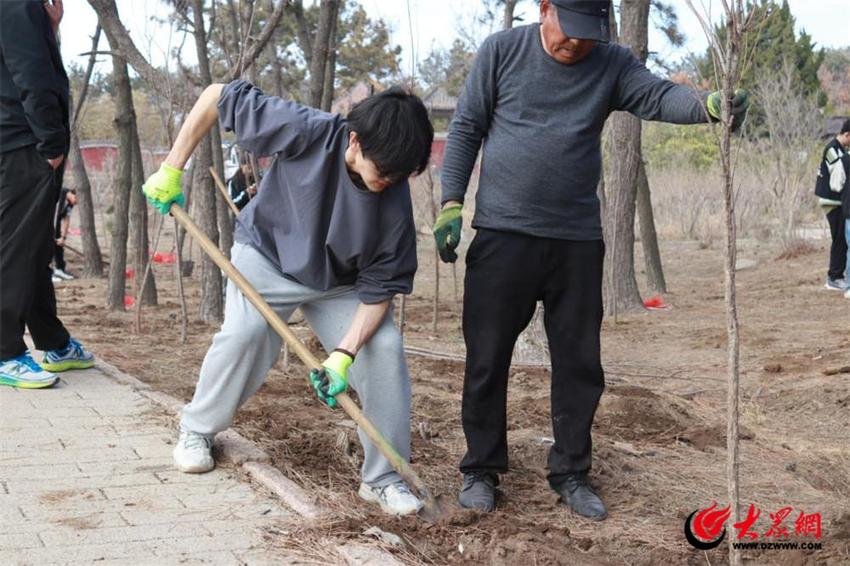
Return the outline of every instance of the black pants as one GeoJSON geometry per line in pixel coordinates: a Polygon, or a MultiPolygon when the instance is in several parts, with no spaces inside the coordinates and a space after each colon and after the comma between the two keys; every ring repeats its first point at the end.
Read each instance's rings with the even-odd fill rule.
{"type": "Polygon", "coordinates": [[[54,266],[56,269],[64,271],[66,267],[66,263],[64,257],[64,246],[54,245],[54,266]]]}
{"type": "Polygon", "coordinates": [[[828,273],[828,277],[833,280],[840,279],[844,277],[848,249],[845,237],[845,219],[841,207],[836,207],[829,211],[826,216],[829,225],[832,241],[830,251],[830,260],[828,273]]]}
{"type": "Polygon", "coordinates": [[[549,482],[557,486],[566,474],[589,471],[591,463],[591,427],[599,400],[604,388],[604,377],[600,359],[600,332],[602,317],[602,276],[604,245],[602,241],[572,241],[548,239],[488,230],[479,230],[468,251],[464,301],[463,327],[467,356],[463,398],[462,419],[468,450],[460,465],[461,472],[482,471],[502,473],[508,470],[506,411],[508,373],[515,341],[532,317],[538,300],[543,300],[545,329],[548,337],[552,367],[551,390],[551,415],[555,442],[549,453],[549,482]]]}
{"type": "Polygon", "coordinates": [[[49,265],[55,247],[53,217],[61,183],[61,169],[54,171],[32,146],[0,153],[0,360],[18,356],[27,349],[22,336],[27,325],[37,348],[43,350],[63,348],[68,344],[69,334],[57,317],[55,293],[52,282],[52,272],[49,265]]]}

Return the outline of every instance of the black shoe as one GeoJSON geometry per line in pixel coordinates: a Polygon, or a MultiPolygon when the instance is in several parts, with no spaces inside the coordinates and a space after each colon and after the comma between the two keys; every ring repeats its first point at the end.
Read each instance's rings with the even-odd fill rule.
{"type": "Polygon", "coordinates": [[[607,511],[602,501],[594,491],[590,485],[586,474],[573,474],[568,476],[557,486],[552,486],[555,491],[560,495],[565,504],[573,510],[578,515],[594,520],[604,520],[607,516],[607,511]]]}
{"type": "Polygon", "coordinates": [[[472,472],[463,474],[463,485],[458,497],[458,501],[461,506],[465,508],[480,510],[486,512],[491,512],[495,510],[495,489],[499,482],[497,475],[487,472],[472,472]]]}

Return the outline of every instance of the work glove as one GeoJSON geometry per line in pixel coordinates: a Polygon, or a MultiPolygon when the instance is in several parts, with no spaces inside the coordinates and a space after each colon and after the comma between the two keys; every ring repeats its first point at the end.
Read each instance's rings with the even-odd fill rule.
{"type": "Polygon", "coordinates": [[[144,194],[151,205],[164,215],[168,213],[172,203],[176,203],[182,208],[185,203],[185,198],[182,191],[181,182],[183,171],[175,168],[163,163],[157,172],[150,176],[142,188],[144,194]]]}
{"type": "Polygon", "coordinates": [[[455,204],[443,208],[436,220],[433,227],[433,231],[439,255],[443,262],[451,263],[455,262],[458,256],[455,251],[460,242],[462,223],[462,204],[455,204]]]}
{"type": "Polygon", "coordinates": [[[320,400],[333,409],[338,405],[335,396],[346,391],[348,387],[347,371],[354,361],[350,354],[339,350],[334,350],[322,364],[321,368],[310,370],[309,378],[316,393],[320,400]]]}
{"type": "MultiPolygon", "coordinates": [[[[749,92],[745,89],[736,89],[735,94],[731,102],[732,122],[732,132],[737,131],[743,122],[749,107],[749,92]]],[[[715,91],[709,94],[706,104],[707,110],[711,118],[718,121],[721,119],[721,91],[715,91]]]]}

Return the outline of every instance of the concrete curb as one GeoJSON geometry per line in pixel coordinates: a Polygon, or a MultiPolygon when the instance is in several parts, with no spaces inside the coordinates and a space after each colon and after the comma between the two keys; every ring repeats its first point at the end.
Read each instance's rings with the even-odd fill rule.
{"type": "Polygon", "coordinates": [[[228,463],[237,466],[242,466],[249,462],[253,462],[266,464],[271,462],[270,456],[255,444],[242,436],[232,429],[229,429],[216,435],[214,450],[216,461],[228,463]]]}
{"type": "Polygon", "coordinates": [[[342,556],[346,564],[353,566],[402,566],[402,563],[397,560],[390,554],[378,548],[364,544],[352,543],[342,545],[335,546],[336,551],[342,556]]]}
{"type": "Polygon", "coordinates": [[[327,510],[323,509],[315,503],[316,499],[275,468],[268,464],[253,461],[244,463],[242,467],[254,480],[270,489],[274,493],[288,506],[307,519],[312,520],[328,514],[327,510]]]}
{"type": "MultiPolygon", "coordinates": [[[[241,468],[258,484],[275,494],[285,505],[304,518],[310,521],[329,515],[329,511],[316,503],[316,498],[271,465],[271,457],[256,444],[245,438],[232,429],[217,434],[215,447],[217,459],[241,468]]],[[[129,386],[156,405],[161,407],[172,413],[176,418],[184,404],[172,396],[153,390],[151,386],[98,358],[95,367],[119,383],[129,386]]],[[[379,548],[361,543],[347,543],[334,547],[338,554],[351,566],[402,565],[393,555],[379,548]]]]}

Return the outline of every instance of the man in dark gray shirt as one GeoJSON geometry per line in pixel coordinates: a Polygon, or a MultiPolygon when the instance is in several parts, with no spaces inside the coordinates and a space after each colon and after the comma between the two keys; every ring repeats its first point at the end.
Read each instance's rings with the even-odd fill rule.
{"type": "MultiPolygon", "coordinates": [[[[275,156],[255,198],[238,215],[232,262],[284,320],[299,307],[330,355],[309,377],[321,401],[334,408],[336,395],[347,389],[349,376],[367,417],[403,457],[410,459],[410,383],[401,337],[389,314],[391,301],[397,293],[410,293],[416,268],[416,243],[408,176],[423,171],[429,161],[433,132],[423,103],[415,96],[395,87],[355,105],[347,119],[264,94],[245,80],[207,87],[192,110],[162,168],[147,181],[143,189],[150,202],[164,214],[174,202],[182,204],[180,178],[187,159],[218,118],[225,130],[235,131],[239,146],[257,156],[275,156]]],[[[281,339],[231,281],[227,287],[225,320],[203,362],[195,395],[182,413],[180,438],[173,453],[177,468],[188,473],[207,472],[215,466],[210,452],[214,435],[230,426],[237,409],[259,389],[281,350],[281,339]]],[[[359,495],[391,514],[410,514],[422,505],[379,451],[363,433],[359,435],[365,451],[359,495]]]]}
{"type": "MultiPolygon", "coordinates": [[[[626,110],[641,118],[682,124],[703,123],[719,118],[719,93],[709,95],[657,78],[626,48],[608,44],[609,1],[541,0],[539,23],[497,33],[485,40],[478,53],[450,129],[441,178],[443,209],[433,228],[442,260],[454,262],[460,237],[462,203],[478,152],[484,146],[473,227],[478,231],[467,253],[463,321],[467,354],[462,415],[468,450],[460,465],[464,478],[459,500],[462,506],[492,511],[498,475],[507,471],[506,398],[509,367],[515,340],[530,321],[538,300],[543,300],[552,364],[552,417],[555,442],[549,453],[549,484],[577,514],[595,519],[604,519],[608,512],[586,479],[591,463],[591,425],[604,385],[599,339],[602,316],[602,271],[604,250],[597,188],[601,167],[600,137],[605,120],[613,110],[626,110]]],[[[742,114],[747,106],[744,93],[733,102],[735,113],[742,114]]]]}

